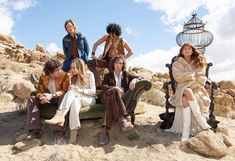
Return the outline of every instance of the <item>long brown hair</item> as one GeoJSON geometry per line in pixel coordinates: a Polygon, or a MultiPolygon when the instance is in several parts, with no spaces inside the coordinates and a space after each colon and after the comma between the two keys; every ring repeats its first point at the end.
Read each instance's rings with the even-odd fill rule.
{"type": "Polygon", "coordinates": [[[183,49],[187,46],[192,48],[192,53],[191,58],[193,62],[193,65],[197,68],[201,67],[201,68],[206,66],[207,64],[205,58],[197,48],[191,43],[185,43],[180,49],[180,51],[178,55],[178,57],[183,57],[184,59],[184,55],[182,53],[183,49]]]}
{"type": "Polygon", "coordinates": [[[78,74],[76,75],[72,75],[71,80],[71,84],[75,84],[78,83],[83,86],[87,83],[86,82],[85,80],[87,71],[88,70],[86,65],[83,60],[79,58],[76,58],[72,60],[71,64],[74,63],[76,64],[76,67],[78,71],[78,74]]]}
{"type": "Polygon", "coordinates": [[[114,64],[120,59],[121,59],[123,60],[123,64],[122,71],[126,71],[126,63],[125,59],[123,55],[118,54],[118,55],[113,58],[111,62],[111,66],[113,71],[115,70],[114,64]]]}

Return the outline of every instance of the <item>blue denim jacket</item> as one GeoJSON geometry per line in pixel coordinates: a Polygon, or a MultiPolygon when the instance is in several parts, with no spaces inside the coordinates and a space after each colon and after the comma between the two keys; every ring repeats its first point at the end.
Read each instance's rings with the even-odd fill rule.
{"type": "MultiPolygon", "coordinates": [[[[66,73],[67,72],[70,70],[70,66],[71,62],[73,59],[71,51],[72,51],[72,42],[70,34],[67,34],[63,39],[63,50],[66,57],[66,59],[63,63],[63,69],[66,73]]],[[[85,64],[88,60],[89,48],[86,38],[80,33],[76,33],[75,36],[75,37],[77,41],[77,45],[79,56],[80,58],[84,60],[85,64]]]]}

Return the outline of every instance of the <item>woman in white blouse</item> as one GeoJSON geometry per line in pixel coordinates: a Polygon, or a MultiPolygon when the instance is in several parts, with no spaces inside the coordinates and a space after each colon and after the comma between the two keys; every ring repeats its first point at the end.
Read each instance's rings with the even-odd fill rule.
{"type": "Polygon", "coordinates": [[[52,119],[44,121],[49,124],[59,124],[63,126],[65,120],[65,116],[70,109],[69,118],[70,136],[69,143],[73,143],[76,141],[77,131],[81,126],[80,123],[79,114],[80,108],[91,105],[95,105],[95,95],[96,91],[94,75],[91,71],[89,71],[86,65],[82,59],[77,58],[72,61],[70,68],[71,76],[71,84],[70,89],[65,95],[56,114],[52,119]]]}

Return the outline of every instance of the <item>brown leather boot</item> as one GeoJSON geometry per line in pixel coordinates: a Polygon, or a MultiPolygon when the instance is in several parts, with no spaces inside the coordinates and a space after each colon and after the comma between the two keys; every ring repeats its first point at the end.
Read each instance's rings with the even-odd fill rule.
{"type": "Polygon", "coordinates": [[[29,133],[25,139],[28,140],[37,139],[41,137],[41,133],[40,129],[33,129],[35,130],[30,130],[29,133]]]}
{"type": "Polygon", "coordinates": [[[104,128],[102,128],[102,130],[100,134],[100,143],[98,143],[102,146],[108,144],[110,140],[109,133],[108,129],[104,128]]]}
{"type": "Polygon", "coordinates": [[[52,119],[48,120],[45,120],[45,123],[50,124],[60,124],[62,127],[65,121],[65,118],[61,110],[57,110],[55,115],[52,119]]]}

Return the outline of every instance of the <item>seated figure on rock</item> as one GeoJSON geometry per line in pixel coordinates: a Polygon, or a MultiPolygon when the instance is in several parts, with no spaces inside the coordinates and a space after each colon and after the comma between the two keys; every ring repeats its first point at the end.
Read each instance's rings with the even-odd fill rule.
{"type": "Polygon", "coordinates": [[[47,62],[46,62],[43,69],[44,73],[40,76],[37,88],[36,96],[31,96],[28,101],[27,108],[27,114],[28,112],[27,119],[28,128],[29,132],[28,139],[38,138],[40,137],[41,125],[41,121],[39,108],[42,106],[46,106],[42,108],[49,108],[49,106],[59,106],[60,103],[64,95],[67,91],[70,83],[68,74],[61,71],[61,64],[56,60],[51,60],[47,62]]]}
{"type": "Polygon", "coordinates": [[[117,56],[113,58],[111,65],[112,67],[112,71],[105,75],[104,79],[102,83],[102,90],[99,96],[100,96],[101,101],[105,106],[105,110],[103,118],[102,126],[102,130],[100,136],[100,145],[104,145],[109,143],[109,131],[111,127],[112,122],[117,120],[119,124],[122,131],[129,131],[134,129],[134,127],[131,123],[127,121],[125,117],[127,114],[127,110],[125,105],[123,101],[123,98],[126,92],[130,89],[130,90],[134,90],[136,81],[137,81],[137,76],[135,76],[126,71],[126,67],[125,58],[121,55],[117,55],[117,56]]]}
{"type": "Polygon", "coordinates": [[[73,60],[72,61],[70,66],[71,78],[71,85],[68,92],[65,94],[63,99],[58,110],[57,110],[56,114],[52,119],[44,121],[49,124],[59,124],[64,125],[65,120],[65,116],[69,111],[69,118],[70,136],[69,143],[73,143],[76,141],[77,131],[81,126],[80,122],[79,115],[80,108],[87,106],[94,105],[95,103],[95,95],[96,91],[94,75],[91,71],[89,71],[86,65],[82,59],[77,58],[73,60]]]}
{"type": "Polygon", "coordinates": [[[210,103],[210,99],[208,94],[205,88],[205,85],[207,78],[205,75],[205,72],[207,64],[204,57],[197,48],[190,43],[185,43],[180,49],[177,60],[173,64],[173,76],[177,83],[175,94],[170,98],[170,103],[176,107],[174,121],[172,127],[166,131],[177,133],[181,133],[182,135],[181,137],[182,141],[187,140],[193,132],[195,132],[201,129],[205,130],[206,129],[210,129],[211,127],[207,122],[208,115],[210,103]]]}

